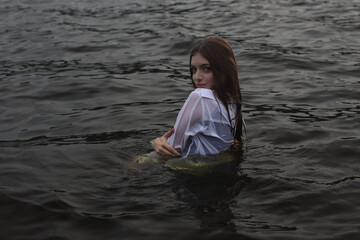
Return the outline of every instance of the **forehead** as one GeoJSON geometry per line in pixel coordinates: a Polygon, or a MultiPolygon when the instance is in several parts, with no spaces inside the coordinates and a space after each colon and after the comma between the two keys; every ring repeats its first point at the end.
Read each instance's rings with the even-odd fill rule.
{"type": "Polygon", "coordinates": [[[191,59],[191,65],[196,66],[206,65],[210,65],[209,61],[205,58],[199,53],[197,53],[193,55],[191,59]]]}

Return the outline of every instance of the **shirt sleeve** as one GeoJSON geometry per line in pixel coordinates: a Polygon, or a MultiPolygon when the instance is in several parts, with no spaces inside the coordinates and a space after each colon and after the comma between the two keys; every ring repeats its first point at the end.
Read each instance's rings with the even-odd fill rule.
{"type": "Polygon", "coordinates": [[[169,137],[168,142],[174,148],[184,157],[195,154],[200,155],[216,154],[228,148],[232,142],[233,138],[226,109],[223,104],[216,100],[212,91],[208,89],[195,89],[189,96],[185,102],[177,117],[174,127],[175,130],[173,135],[169,137]]]}
{"type": "Polygon", "coordinates": [[[173,135],[169,138],[169,142],[176,150],[180,151],[184,147],[187,134],[194,128],[197,123],[201,122],[203,117],[202,110],[202,97],[198,94],[196,92],[192,92],[187,99],[179,113],[174,127],[175,131],[173,135]]]}

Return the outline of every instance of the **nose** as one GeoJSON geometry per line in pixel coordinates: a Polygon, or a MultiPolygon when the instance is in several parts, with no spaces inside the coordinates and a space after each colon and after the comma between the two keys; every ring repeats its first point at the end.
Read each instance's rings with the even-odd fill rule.
{"type": "Polygon", "coordinates": [[[203,77],[202,73],[200,72],[202,71],[197,70],[199,71],[197,71],[193,74],[194,80],[199,81],[201,81],[203,77]]]}

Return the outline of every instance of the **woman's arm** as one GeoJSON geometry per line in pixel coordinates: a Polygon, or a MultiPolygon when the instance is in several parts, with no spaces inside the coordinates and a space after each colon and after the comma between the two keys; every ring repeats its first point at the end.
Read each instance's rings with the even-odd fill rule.
{"type": "Polygon", "coordinates": [[[193,130],[193,126],[201,121],[202,117],[202,111],[203,111],[202,107],[200,91],[194,90],[189,96],[185,102],[178,115],[174,126],[175,130],[174,134],[169,138],[168,143],[176,149],[177,149],[181,152],[184,148],[189,134],[191,135],[191,131],[193,130]]]}
{"type": "MultiPolygon", "coordinates": [[[[152,145],[155,151],[159,154],[165,157],[176,157],[180,156],[176,149],[182,151],[186,143],[187,137],[186,139],[185,134],[190,132],[195,124],[201,122],[203,115],[208,116],[210,111],[211,113],[214,108],[206,104],[205,110],[202,107],[202,95],[204,90],[199,89],[194,91],[193,91],[185,102],[177,117],[177,119],[174,128],[169,131],[162,136],[157,138],[153,141],[152,145]]],[[[212,92],[210,92],[212,96],[212,92]]]]}
{"type": "Polygon", "coordinates": [[[165,157],[177,157],[181,155],[171,146],[167,143],[167,139],[174,133],[174,129],[171,129],[171,130],[167,132],[162,136],[157,138],[153,141],[152,145],[155,151],[156,152],[162,156],[165,157]]]}

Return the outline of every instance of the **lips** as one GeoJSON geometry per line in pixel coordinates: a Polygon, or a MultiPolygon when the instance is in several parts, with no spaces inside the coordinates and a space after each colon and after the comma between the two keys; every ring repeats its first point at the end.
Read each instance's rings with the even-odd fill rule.
{"type": "Polygon", "coordinates": [[[197,88],[204,88],[206,85],[207,84],[196,84],[197,88]]]}

